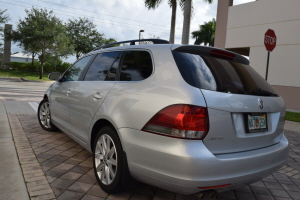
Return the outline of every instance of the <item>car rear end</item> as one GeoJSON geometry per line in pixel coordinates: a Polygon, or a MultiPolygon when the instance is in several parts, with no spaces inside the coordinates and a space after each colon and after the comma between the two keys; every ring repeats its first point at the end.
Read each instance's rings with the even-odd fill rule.
{"type": "Polygon", "coordinates": [[[206,106],[198,106],[198,100],[194,99],[188,104],[172,104],[156,112],[144,126],[141,130],[124,130],[123,135],[131,140],[131,151],[137,152],[134,158],[129,155],[129,165],[134,177],[144,182],[169,190],[185,194],[192,194],[207,190],[226,191],[258,180],[263,177],[267,176],[278,169],[285,163],[288,153],[288,142],[283,132],[285,111],[285,105],[282,99],[264,79],[250,67],[247,59],[237,54],[231,52],[209,47],[172,45],[171,50],[174,60],[174,64],[184,81],[189,84],[193,92],[199,92],[206,102],[206,106]]]}

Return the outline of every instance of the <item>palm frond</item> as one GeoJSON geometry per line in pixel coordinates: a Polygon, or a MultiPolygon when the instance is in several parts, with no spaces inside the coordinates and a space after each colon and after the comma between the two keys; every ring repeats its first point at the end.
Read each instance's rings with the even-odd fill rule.
{"type": "Polygon", "coordinates": [[[172,8],[173,3],[177,4],[177,0],[168,0],[168,3],[171,8],[172,8]]]}
{"type": "Polygon", "coordinates": [[[213,17],[212,21],[206,22],[202,25],[199,25],[199,30],[195,31],[192,32],[192,38],[195,39],[196,39],[194,44],[198,44],[199,45],[203,43],[206,45],[212,46],[214,45],[215,31],[216,22],[214,18],[213,17]]]}
{"type": "Polygon", "coordinates": [[[158,7],[160,4],[161,2],[162,4],[163,0],[145,0],[145,7],[149,9],[150,11],[150,9],[154,9],[158,7]]]}

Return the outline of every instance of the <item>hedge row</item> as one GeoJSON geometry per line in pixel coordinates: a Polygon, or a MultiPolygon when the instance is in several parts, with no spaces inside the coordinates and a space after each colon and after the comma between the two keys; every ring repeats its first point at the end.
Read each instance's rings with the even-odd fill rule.
{"type": "MultiPolygon", "coordinates": [[[[9,68],[13,70],[26,71],[31,71],[36,72],[40,71],[40,63],[37,61],[35,61],[33,66],[32,63],[18,62],[10,62],[9,67],[9,68]]],[[[51,64],[45,63],[43,68],[44,72],[54,72],[54,71],[63,73],[71,64],[69,63],[63,62],[59,64],[56,67],[51,64]]]]}

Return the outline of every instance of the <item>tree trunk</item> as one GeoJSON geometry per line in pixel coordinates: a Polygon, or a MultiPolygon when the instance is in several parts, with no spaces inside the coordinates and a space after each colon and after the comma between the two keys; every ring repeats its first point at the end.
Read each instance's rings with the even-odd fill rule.
{"type": "Polygon", "coordinates": [[[185,0],[184,13],[183,27],[182,36],[182,44],[189,44],[190,30],[191,13],[192,0],[185,0]]]}
{"type": "Polygon", "coordinates": [[[57,58],[58,60],[57,55],[55,55],[55,63],[54,70],[56,73],[57,60],[57,58]]]}
{"type": "Polygon", "coordinates": [[[177,6],[177,2],[178,1],[174,0],[172,2],[172,10],[171,23],[170,36],[170,40],[169,38],[170,43],[174,44],[175,39],[173,38],[175,38],[175,34],[176,20],[176,14],[177,6]]]}
{"type": "Polygon", "coordinates": [[[44,50],[42,50],[42,52],[40,56],[39,55],[40,64],[41,62],[40,67],[40,75],[39,79],[42,79],[43,75],[43,71],[44,59],[44,50]]]}
{"type": "Polygon", "coordinates": [[[32,55],[32,67],[34,64],[34,57],[35,57],[33,52],[32,55]]]}
{"type": "Polygon", "coordinates": [[[79,57],[79,53],[76,53],[76,60],[78,60],[80,56],[79,57]]]}
{"type": "Polygon", "coordinates": [[[44,63],[45,62],[41,61],[40,70],[40,75],[39,79],[42,79],[43,75],[43,67],[44,63]]]}

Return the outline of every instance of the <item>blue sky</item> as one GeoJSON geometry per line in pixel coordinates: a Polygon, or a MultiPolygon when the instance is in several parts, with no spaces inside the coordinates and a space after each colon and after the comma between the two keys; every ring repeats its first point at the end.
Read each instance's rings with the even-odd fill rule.
{"type": "MultiPolygon", "coordinates": [[[[68,18],[87,17],[96,24],[99,32],[104,34],[107,38],[111,37],[119,41],[133,39],[138,39],[139,30],[144,30],[143,37],[146,38],[153,35],[162,39],[169,40],[169,33],[171,17],[171,10],[166,0],[155,10],[149,10],[145,8],[143,0],[128,0],[124,1],[118,0],[0,0],[0,9],[6,9],[11,19],[8,23],[12,24],[14,26],[16,25],[19,19],[24,19],[25,15],[25,9],[31,9],[32,5],[38,8],[46,8],[49,10],[53,10],[57,17],[66,22],[68,18]]],[[[191,32],[197,30],[200,25],[216,17],[217,4],[217,0],[213,4],[209,5],[202,0],[193,0],[194,10],[194,15],[191,22],[191,32]]],[[[175,43],[181,43],[182,28],[183,22],[183,13],[178,7],[177,12],[176,28],[175,37],[175,43]]],[[[234,0],[234,5],[250,2],[255,0],[234,0]]],[[[12,44],[12,52],[23,51],[16,44],[12,44]]],[[[71,63],[75,61],[75,57],[72,56],[66,60],[71,63]]],[[[190,39],[190,44],[194,43],[194,39],[190,39]]]]}

